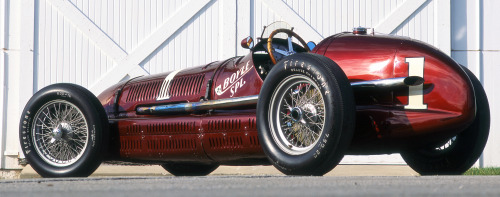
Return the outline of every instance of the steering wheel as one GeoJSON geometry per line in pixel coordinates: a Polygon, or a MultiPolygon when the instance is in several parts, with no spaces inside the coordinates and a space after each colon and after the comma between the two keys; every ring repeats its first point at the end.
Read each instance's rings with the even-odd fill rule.
{"type": "Polygon", "coordinates": [[[295,37],[302,45],[304,49],[308,52],[310,51],[309,47],[308,47],[306,42],[299,36],[291,30],[287,29],[275,29],[269,36],[267,42],[267,47],[272,63],[275,64],[277,63],[274,53],[275,52],[285,56],[288,56],[293,54],[296,53],[293,48],[292,37],[295,37]],[[288,49],[285,50],[274,48],[272,44],[272,41],[274,37],[274,36],[279,33],[286,33],[287,35],[288,49]]]}

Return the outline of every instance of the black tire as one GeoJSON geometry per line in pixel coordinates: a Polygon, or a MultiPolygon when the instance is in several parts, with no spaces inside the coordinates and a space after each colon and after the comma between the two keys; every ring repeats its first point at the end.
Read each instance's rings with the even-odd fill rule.
{"type": "Polygon", "coordinates": [[[167,164],[162,164],[161,166],[170,173],[175,176],[205,176],[209,174],[218,168],[220,166],[217,164],[204,164],[184,163],[165,163],[167,164]]]}
{"type": "Polygon", "coordinates": [[[485,92],[479,80],[467,68],[463,67],[463,69],[467,74],[472,83],[474,90],[474,95],[476,99],[476,116],[472,124],[466,129],[445,143],[439,145],[429,146],[414,150],[408,150],[401,153],[403,158],[411,168],[422,175],[460,175],[467,171],[477,160],[481,155],[488,139],[490,124],[490,114],[488,100],[485,92]]]}
{"type": "Polygon", "coordinates": [[[265,153],[272,164],[283,173],[289,175],[309,175],[320,176],[332,170],[341,160],[352,139],[355,121],[355,107],[352,89],[347,77],[340,67],[333,61],[323,56],[307,53],[299,53],[287,57],[280,61],[272,68],[265,80],[259,95],[259,100],[257,106],[257,122],[259,139],[265,153]],[[293,99],[298,102],[290,104],[293,99]]]}
{"type": "Polygon", "coordinates": [[[109,138],[108,129],[108,120],[104,109],[97,98],[88,90],[80,86],[72,84],[55,84],[46,87],[34,94],[27,104],[22,114],[20,125],[20,141],[23,152],[32,168],[43,177],[86,177],[93,173],[101,163],[103,155],[107,150],[107,143],[109,138]]]}

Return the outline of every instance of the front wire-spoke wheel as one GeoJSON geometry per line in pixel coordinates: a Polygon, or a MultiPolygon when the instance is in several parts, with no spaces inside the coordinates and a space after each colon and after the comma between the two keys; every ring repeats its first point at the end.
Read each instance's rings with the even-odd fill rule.
{"type": "Polygon", "coordinates": [[[104,156],[107,152],[107,144],[109,140],[108,127],[109,122],[103,107],[99,101],[91,92],[80,86],[72,84],[53,84],[42,89],[33,95],[24,108],[20,123],[20,141],[23,152],[30,166],[43,177],[83,177],[88,176],[95,171],[102,161],[104,156]]]}
{"type": "Polygon", "coordinates": [[[325,102],[317,85],[308,78],[301,75],[293,75],[284,80],[277,88],[271,99],[271,110],[269,110],[269,121],[271,125],[278,125],[273,127],[271,133],[275,142],[280,149],[292,155],[299,155],[308,152],[317,144],[318,140],[322,133],[325,120],[325,102]]]}

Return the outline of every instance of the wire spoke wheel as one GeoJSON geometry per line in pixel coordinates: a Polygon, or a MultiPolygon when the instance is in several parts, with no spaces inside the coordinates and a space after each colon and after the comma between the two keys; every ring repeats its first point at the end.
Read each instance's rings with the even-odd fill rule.
{"type": "Polygon", "coordinates": [[[93,173],[101,163],[108,151],[109,135],[109,122],[105,111],[99,100],[88,90],[80,86],[73,84],[60,83],[50,85],[41,89],[33,95],[26,105],[23,111],[19,127],[19,137],[22,150],[28,162],[35,171],[43,177],[86,177],[93,173]]]}
{"type": "Polygon", "coordinates": [[[33,128],[32,137],[34,140],[37,153],[48,163],[52,165],[61,167],[70,165],[77,161],[82,155],[88,143],[89,134],[89,130],[87,125],[87,121],[79,108],[65,100],[55,100],[47,103],[39,109],[35,116],[32,128],[33,128]]]}
{"type": "Polygon", "coordinates": [[[298,155],[309,151],[317,142],[322,133],[325,119],[325,105],[323,97],[317,86],[309,79],[301,75],[293,75],[284,80],[278,87],[271,99],[271,108],[269,118],[269,122],[273,125],[280,125],[274,128],[272,134],[274,140],[282,150],[292,155],[298,155]]]}
{"type": "Polygon", "coordinates": [[[338,65],[333,61],[323,56],[307,53],[297,53],[286,57],[275,65],[270,71],[266,78],[259,94],[259,100],[257,106],[257,125],[260,143],[269,161],[279,170],[288,175],[312,175],[316,176],[323,175],[335,167],[341,160],[352,139],[355,121],[355,111],[354,98],[348,78],[338,65]]]}

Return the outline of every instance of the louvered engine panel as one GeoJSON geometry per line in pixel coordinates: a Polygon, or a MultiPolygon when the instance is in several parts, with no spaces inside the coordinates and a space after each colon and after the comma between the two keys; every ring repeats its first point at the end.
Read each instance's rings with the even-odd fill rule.
{"type": "Polygon", "coordinates": [[[200,133],[199,129],[200,125],[200,117],[191,117],[179,116],[177,117],[171,117],[167,119],[161,117],[149,119],[138,119],[122,120],[117,123],[120,139],[120,154],[123,158],[134,159],[142,159],[164,161],[207,161],[209,159],[204,152],[201,143],[200,133]]]}
{"type": "Polygon", "coordinates": [[[252,112],[251,115],[243,114],[227,114],[217,114],[203,118],[202,121],[202,127],[204,132],[202,140],[202,144],[205,151],[210,157],[220,161],[229,161],[237,159],[250,158],[260,158],[265,156],[259,143],[256,125],[256,119],[252,112]]]}
{"type": "Polygon", "coordinates": [[[231,136],[227,137],[225,135],[221,136],[213,137],[209,138],[210,149],[227,149],[242,148],[243,146],[243,141],[242,136],[231,136]]]}
{"type": "Polygon", "coordinates": [[[242,123],[241,119],[227,119],[225,120],[209,120],[208,123],[208,131],[211,132],[234,131],[241,131],[242,128],[241,121],[242,123]]]}
{"type": "Polygon", "coordinates": [[[192,136],[185,137],[173,136],[156,136],[152,137],[148,137],[145,141],[146,143],[147,150],[151,152],[168,152],[189,151],[187,152],[196,150],[197,147],[196,138],[192,138],[192,136]]]}
{"type": "Polygon", "coordinates": [[[141,124],[137,124],[124,126],[124,130],[121,131],[125,135],[165,135],[188,134],[196,134],[196,126],[194,121],[188,121],[182,122],[170,121],[168,122],[156,122],[141,124]]]}
{"type": "Polygon", "coordinates": [[[196,95],[200,93],[202,89],[204,80],[204,74],[196,74],[198,75],[193,75],[183,76],[176,78],[172,79],[171,86],[169,90],[169,94],[171,97],[188,96],[196,95]]]}
{"type": "Polygon", "coordinates": [[[145,101],[156,100],[159,90],[163,82],[163,80],[155,80],[157,81],[144,82],[131,85],[128,94],[126,98],[126,102],[138,102],[145,101]]]}

